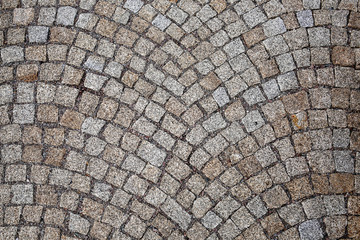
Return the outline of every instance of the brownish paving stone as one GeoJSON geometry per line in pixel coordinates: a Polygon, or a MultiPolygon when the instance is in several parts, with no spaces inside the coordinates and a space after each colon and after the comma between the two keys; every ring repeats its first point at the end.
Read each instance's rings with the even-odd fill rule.
{"type": "Polygon", "coordinates": [[[285,8],[288,9],[289,12],[296,11],[304,10],[303,9],[303,4],[301,0],[285,0],[282,2],[285,8]]]}
{"type": "Polygon", "coordinates": [[[284,205],[289,203],[289,199],[286,193],[282,187],[278,185],[265,192],[262,196],[264,201],[269,209],[276,208],[278,208],[284,205]]]}
{"type": "Polygon", "coordinates": [[[355,56],[353,48],[348,47],[344,46],[335,46],[332,50],[332,60],[333,64],[343,66],[354,66],[355,64],[355,56]]]}
{"type": "Polygon", "coordinates": [[[25,145],[23,152],[22,161],[30,163],[37,163],[42,162],[43,157],[42,156],[42,146],[38,145],[27,145],[26,147],[25,145]]]}
{"type": "Polygon", "coordinates": [[[39,105],[37,111],[37,120],[41,122],[52,122],[54,123],[58,121],[58,109],[56,106],[52,105],[39,105]]]}
{"type": "Polygon", "coordinates": [[[111,38],[113,37],[118,27],[118,26],[115,22],[109,21],[105,19],[100,19],[97,25],[95,32],[101,35],[106,37],[111,38]]]}
{"type": "Polygon", "coordinates": [[[278,74],[279,72],[278,66],[276,64],[275,59],[270,59],[272,60],[267,60],[259,62],[257,65],[260,71],[262,77],[264,78],[268,78],[278,74]]]}
{"type": "Polygon", "coordinates": [[[16,75],[17,79],[21,81],[30,82],[36,81],[38,78],[38,66],[35,64],[22,64],[24,65],[19,65],[17,68],[16,75]]]}
{"type": "MultiPolygon", "coordinates": [[[[185,112],[182,116],[182,117],[184,120],[186,122],[191,126],[195,125],[196,122],[203,117],[203,113],[202,112],[199,108],[198,106],[194,105],[192,107],[185,112]]],[[[179,110],[175,112],[174,113],[174,114],[179,113],[184,110],[186,109],[184,105],[180,104],[182,105],[179,105],[179,110]]]]}
{"type": "Polygon", "coordinates": [[[44,143],[47,144],[54,146],[58,146],[63,145],[65,132],[63,128],[45,128],[44,137],[44,143]]]}
{"type": "Polygon", "coordinates": [[[348,236],[351,238],[355,239],[360,238],[360,217],[358,216],[349,216],[348,219],[348,228],[347,226],[348,236]]]}
{"type": "Polygon", "coordinates": [[[356,12],[351,11],[348,26],[352,28],[360,29],[360,13],[356,12]]]}
{"type": "Polygon", "coordinates": [[[41,128],[34,126],[25,126],[24,129],[22,137],[22,140],[24,144],[41,144],[42,130],[41,128]]]}
{"type": "Polygon", "coordinates": [[[347,220],[346,216],[330,216],[332,217],[328,217],[324,218],[324,222],[326,227],[326,231],[330,238],[337,239],[338,239],[345,235],[345,233],[347,225],[347,220]]]}
{"type": "Polygon", "coordinates": [[[215,11],[217,11],[217,13],[220,13],[226,9],[227,4],[225,0],[212,0],[209,5],[214,8],[215,11]]]}
{"type": "Polygon", "coordinates": [[[249,177],[258,172],[262,169],[261,166],[254,156],[250,156],[245,158],[238,163],[238,167],[243,175],[247,177],[249,177]]]}
{"type": "Polygon", "coordinates": [[[50,41],[53,42],[61,43],[66,44],[72,44],[75,38],[77,32],[74,30],[68,28],[62,27],[52,27],[50,30],[50,41]]]}
{"type": "Polygon", "coordinates": [[[70,66],[65,66],[64,75],[63,73],[62,79],[62,83],[68,84],[71,85],[78,85],[80,82],[83,76],[84,72],[83,70],[74,68],[70,66]]]}
{"type": "Polygon", "coordinates": [[[27,60],[34,61],[42,61],[42,62],[46,61],[46,46],[41,46],[41,45],[39,46],[28,46],[25,50],[25,57],[27,60]]]}
{"type": "Polygon", "coordinates": [[[258,194],[264,191],[272,186],[272,181],[270,177],[267,173],[266,171],[263,171],[258,174],[249,178],[246,182],[250,189],[257,194],[258,194]]]}
{"type": "Polygon", "coordinates": [[[95,6],[94,9],[95,13],[100,15],[105,16],[110,18],[113,14],[115,12],[116,6],[116,5],[106,1],[98,1],[95,6]]]}
{"type": "Polygon", "coordinates": [[[358,196],[350,196],[348,200],[348,212],[353,215],[360,215],[360,197],[358,196]]]}
{"type": "Polygon", "coordinates": [[[83,122],[85,118],[86,117],[82,114],[72,110],[66,110],[64,114],[62,116],[60,121],[60,125],[65,126],[63,127],[68,127],[72,129],[80,129],[83,122]]]}
{"type": "Polygon", "coordinates": [[[111,231],[111,227],[107,225],[97,221],[95,221],[90,231],[90,236],[95,238],[98,239],[102,240],[106,240],[109,235],[111,231]]]}
{"type": "Polygon", "coordinates": [[[330,185],[328,177],[325,175],[312,174],[311,177],[311,182],[313,186],[314,190],[315,193],[322,194],[327,194],[329,193],[329,189],[330,185]]]}
{"type": "Polygon", "coordinates": [[[132,87],[137,81],[139,77],[138,74],[135,73],[131,71],[126,71],[123,76],[121,80],[123,83],[130,87],[132,87]]]}
{"type": "Polygon", "coordinates": [[[256,223],[252,225],[246,230],[242,233],[244,239],[248,239],[252,238],[260,240],[264,240],[268,239],[264,233],[262,227],[257,223],[256,223]]]}
{"type": "Polygon", "coordinates": [[[344,88],[334,88],[332,89],[331,90],[331,102],[333,107],[337,108],[341,108],[345,109],[349,107],[350,101],[350,89],[344,88]]]}
{"type": "Polygon", "coordinates": [[[299,91],[299,92],[292,94],[287,95],[285,96],[281,99],[285,107],[285,110],[291,114],[306,110],[310,108],[310,105],[309,105],[307,93],[304,91],[299,91]]]}
{"type": "Polygon", "coordinates": [[[65,219],[65,213],[63,210],[54,208],[47,208],[45,211],[44,220],[45,224],[53,225],[58,226],[63,226],[63,223],[65,219]]]}
{"type": "Polygon", "coordinates": [[[97,113],[97,117],[103,119],[107,120],[111,120],[114,116],[118,108],[118,106],[119,104],[115,101],[109,98],[104,98],[101,104],[97,113]]]}
{"type": "Polygon", "coordinates": [[[276,137],[279,138],[289,135],[291,132],[291,130],[288,119],[287,118],[283,118],[283,119],[278,120],[273,123],[272,126],[273,126],[276,137]]]}
{"type": "Polygon", "coordinates": [[[225,169],[221,162],[218,158],[214,158],[207,163],[202,170],[202,171],[205,175],[207,177],[211,180],[214,180],[218,175],[222,173],[225,169]]]}
{"type": "Polygon", "coordinates": [[[351,113],[347,114],[347,122],[349,127],[351,127],[355,128],[360,129],[360,113],[351,113]]]}
{"type": "Polygon", "coordinates": [[[104,210],[104,206],[101,204],[93,200],[88,198],[84,198],[84,199],[81,206],[81,213],[92,218],[96,220],[100,220],[103,212],[104,210]]]}
{"type": "Polygon", "coordinates": [[[354,177],[352,174],[342,173],[332,173],[329,178],[330,186],[330,190],[331,192],[339,194],[340,193],[348,193],[354,191],[354,177]]]}
{"type": "Polygon", "coordinates": [[[35,199],[37,204],[53,206],[56,206],[58,203],[58,196],[54,186],[46,185],[40,185],[42,186],[37,186],[37,187],[35,195],[35,199]]]}
{"type": "Polygon", "coordinates": [[[28,222],[35,223],[39,223],[40,221],[43,210],[43,206],[36,206],[26,205],[23,209],[22,215],[25,221],[28,222]]]}
{"type": "Polygon", "coordinates": [[[146,21],[142,19],[139,17],[135,16],[132,20],[131,24],[130,22],[131,29],[140,33],[141,33],[145,32],[147,28],[148,28],[150,24],[146,21]]]}
{"type": "Polygon", "coordinates": [[[64,157],[66,152],[66,149],[62,148],[59,148],[51,147],[47,149],[46,150],[45,164],[56,166],[61,166],[63,161],[64,161],[64,157]]]}
{"type": "Polygon", "coordinates": [[[353,90],[352,92],[351,90],[350,103],[350,108],[353,110],[360,110],[360,91],[357,91],[353,90]]]}
{"type": "MultiPolygon", "coordinates": [[[[150,27],[147,32],[146,35],[150,39],[159,44],[163,42],[166,38],[166,34],[158,29],[154,27],[150,27]]],[[[146,28],[147,26],[147,24],[146,23],[141,21],[142,29],[143,27],[146,28]]]]}
{"type": "Polygon", "coordinates": [[[272,214],[265,217],[261,220],[261,224],[262,226],[268,234],[270,236],[272,236],[277,233],[284,229],[284,226],[282,222],[277,213],[272,213],[272,214]]]}
{"type": "Polygon", "coordinates": [[[312,88],[317,85],[317,79],[316,81],[315,71],[311,69],[301,69],[297,71],[297,74],[298,80],[300,84],[303,88],[312,88]]]}
{"type": "Polygon", "coordinates": [[[306,177],[301,177],[303,178],[294,179],[291,181],[285,184],[285,185],[288,189],[293,200],[297,200],[311,196],[313,193],[313,191],[308,178],[306,177]]]}
{"type": "Polygon", "coordinates": [[[221,80],[218,78],[214,72],[212,72],[210,73],[200,80],[200,85],[207,90],[214,90],[221,84],[221,80]]]}
{"type": "Polygon", "coordinates": [[[350,149],[353,150],[360,151],[360,132],[358,131],[354,131],[351,133],[350,144],[350,149]]]}
{"type": "Polygon", "coordinates": [[[265,39],[266,39],[266,37],[265,35],[262,27],[257,27],[247,32],[242,35],[246,44],[249,48],[262,41],[265,39]]]}

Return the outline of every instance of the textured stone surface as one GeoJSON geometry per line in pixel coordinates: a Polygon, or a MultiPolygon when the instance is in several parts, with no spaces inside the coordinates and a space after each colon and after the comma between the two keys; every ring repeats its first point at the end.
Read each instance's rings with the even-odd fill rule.
{"type": "Polygon", "coordinates": [[[359,6],[356,0],[240,0],[177,0],[126,0],[122,1],[94,0],[2,0],[0,7],[0,175],[0,239],[307,239],[359,239],[359,216],[360,170],[360,98],[359,87],[360,41],[359,6]]]}

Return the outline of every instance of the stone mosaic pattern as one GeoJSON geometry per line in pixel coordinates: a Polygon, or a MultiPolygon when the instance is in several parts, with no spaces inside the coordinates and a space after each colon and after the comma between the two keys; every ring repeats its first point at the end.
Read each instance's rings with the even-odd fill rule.
{"type": "Polygon", "coordinates": [[[0,12],[0,239],[44,239],[59,240],[88,239],[188,239],[192,240],[211,239],[278,239],[360,239],[360,1],[356,0],[16,0],[1,0],[0,12]]]}

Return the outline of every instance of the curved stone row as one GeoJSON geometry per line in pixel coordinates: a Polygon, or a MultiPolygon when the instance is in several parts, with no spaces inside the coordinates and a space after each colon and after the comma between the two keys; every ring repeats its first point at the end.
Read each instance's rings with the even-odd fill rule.
{"type": "Polygon", "coordinates": [[[261,239],[331,239],[360,237],[360,112],[360,23],[359,4],[357,0],[325,1],[275,0],[211,0],[150,1],[76,0],[3,0],[1,4],[0,25],[0,151],[0,239],[261,239]]]}

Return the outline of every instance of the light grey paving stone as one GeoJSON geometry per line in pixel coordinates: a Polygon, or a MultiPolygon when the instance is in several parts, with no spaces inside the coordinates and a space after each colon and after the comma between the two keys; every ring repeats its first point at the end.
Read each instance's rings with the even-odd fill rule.
{"type": "Polygon", "coordinates": [[[12,86],[8,84],[5,84],[0,86],[0,105],[12,102],[13,98],[13,90],[12,86]]]}
{"type": "Polygon", "coordinates": [[[242,119],[242,123],[243,123],[245,127],[248,132],[252,132],[261,127],[265,124],[264,120],[258,110],[254,110],[246,114],[246,116],[242,119]]]}
{"type": "Polygon", "coordinates": [[[9,47],[5,47],[1,49],[1,58],[4,64],[5,63],[9,63],[13,62],[22,61],[24,60],[24,51],[22,47],[16,46],[11,46],[9,47]]]}
{"type": "Polygon", "coordinates": [[[212,95],[215,100],[219,106],[220,107],[222,107],[228,103],[229,103],[230,100],[225,88],[223,87],[219,87],[214,91],[212,95]]]}
{"type": "Polygon", "coordinates": [[[191,216],[184,210],[182,208],[177,202],[169,197],[168,197],[164,203],[162,204],[161,208],[164,212],[167,215],[175,222],[184,230],[187,230],[191,221],[191,216]]]}
{"type": "Polygon", "coordinates": [[[90,56],[89,56],[84,64],[85,67],[95,71],[102,72],[104,67],[105,61],[105,59],[104,58],[99,56],[92,55],[90,56]]]}
{"type": "Polygon", "coordinates": [[[169,10],[167,13],[167,16],[171,19],[175,21],[175,22],[179,24],[183,24],[188,16],[188,14],[175,5],[173,5],[169,10]]]}
{"type": "Polygon", "coordinates": [[[335,148],[347,148],[350,142],[350,130],[348,129],[334,129],[333,132],[333,144],[335,148]]]}
{"type": "Polygon", "coordinates": [[[321,1],[319,0],[303,0],[303,5],[305,9],[319,9],[320,7],[321,1]]]}
{"type": "Polygon", "coordinates": [[[98,156],[104,149],[106,145],[106,142],[96,137],[91,137],[86,141],[85,150],[86,153],[93,156],[98,156]]]}
{"type": "Polygon", "coordinates": [[[152,22],[153,25],[163,31],[171,24],[171,20],[170,20],[165,16],[161,14],[158,14],[152,22]]]}
{"type": "Polygon", "coordinates": [[[99,182],[95,182],[95,183],[91,192],[91,194],[105,202],[108,202],[110,199],[112,193],[111,193],[113,189],[112,189],[111,185],[104,183],[99,182]]]}
{"type": "Polygon", "coordinates": [[[111,61],[105,68],[104,72],[115,78],[117,78],[119,79],[121,75],[123,68],[123,67],[120,63],[113,61],[111,61]]]}
{"type": "Polygon", "coordinates": [[[124,186],[124,190],[132,194],[138,195],[139,196],[143,196],[145,193],[149,185],[149,183],[136,175],[132,175],[127,181],[125,185],[124,186]]]}
{"type": "Polygon", "coordinates": [[[68,226],[69,230],[73,232],[79,233],[85,235],[89,232],[90,226],[90,222],[84,218],[83,219],[80,215],[74,214],[70,212],[70,216],[68,226]]]}
{"type": "Polygon", "coordinates": [[[162,150],[158,148],[153,144],[147,141],[143,141],[140,146],[138,150],[138,156],[143,159],[155,166],[160,167],[165,159],[166,155],[166,153],[162,150]]]}
{"type": "Polygon", "coordinates": [[[245,100],[250,106],[261,102],[266,100],[261,91],[259,87],[254,87],[245,91],[242,96],[245,100]]]}
{"type": "Polygon", "coordinates": [[[94,5],[95,5],[96,1],[97,0],[81,0],[80,3],[80,8],[87,10],[91,10],[94,5]]]}
{"type": "Polygon", "coordinates": [[[309,220],[299,225],[299,231],[301,240],[318,240],[323,239],[323,233],[319,222],[317,221],[319,220],[309,220]]]}
{"type": "Polygon", "coordinates": [[[216,12],[208,5],[203,5],[205,6],[201,8],[200,11],[198,11],[196,15],[201,21],[205,22],[211,18],[216,16],[216,12]]]}
{"type": "Polygon", "coordinates": [[[352,156],[350,154],[352,153],[349,151],[333,151],[333,154],[335,163],[336,171],[340,172],[353,173],[354,173],[354,160],[352,156]]]}
{"type": "Polygon", "coordinates": [[[276,36],[276,35],[284,33],[287,31],[285,25],[283,21],[280,17],[276,17],[278,18],[272,19],[263,24],[263,27],[265,35],[268,37],[276,36]]]}
{"type": "Polygon", "coordinates": [[[222,221],[223,220],[214,213],[215,212],[210,211],[209,212],[208,211],[204,217],[203,217],[201,221],[204,226],[209,229],[213,229],[217,227],[222,221]]]}
{"type": "Polygon", "coordinates": [[[75,25],[74,24],[75,17],[77,13],[77,9],[69,6],[63,6],[65,7],[60,7],[58,8],[57,17],[56,23],[59,24],[67,26],[75,25]]]}
{"type": "Polygon", "coordinates": [[[317,27],[315,28],[309,28],[308,30],[310,46],[313,47],[318,47],[329,46],[330,44],[330,30],[326,28],[322,27],[317,27]]]}
{"type": "Polygon", "coordinates": [[[143,1],[139,0],[127,0],[124,5],[124,8],[128,9],[133,12],[136,13],[139,11],[144,4],[143,1]]]}
{"type": "Polygon", "coordinates": [[[103,120],[90,117],[89,117],[84,120],[84,121],[81,128],[82,132],[96,136],[96,134],[97,136],[104,125],[105,125],[105,121],[103,120]]]}
{"type": "Polygon", "coordinates": [[[326,210],[324,205],[323,200],[321,196],[317,196],[319,197],[314,197],[306,200],[302,202],[302,203],[304,210],[305,213],[308,218],[309,219],[313,219],[320,218],[326,215],[326,210]]]}
{"type": "Polygon", "coordinates": [[[286,53],[281,55],[280,55],[275,58],[279,68],[280,72],[283,73],[291,71],[295,69],[296,68],[292,55],[290,53],[286,53]]]}
{"type": "Polygon", "coordinates": [[[263,13],[259,7],[256,7],[243,15],[243,17],[247,25],[251,28],[255,27],[257,25],[266,21],[267,19],[266,15],[263,13]]]}
{"type": "Polygon", "coordinates": [[[32,204],[33,202],[33,186],[30,184],[15,184],[11,186],[12,198],[11,202],[14,204],[32,204]]]}
{"type": "Polygon", "coordinates": [[[312,15],[312,11],[310,10],[306,10],[297,12],[296,11],[296,15],[299,23],[301,27],[313,27],[314,23],[314,20],[312,15]]]}
{"type": "Polygon", "coordinates": [[[280,90],[276,80],[274,79],[272,79],[262,84],[262,87],[268,99],[273,99],[280,95],[280,90]]]}
{"type": "Polygon", "coordinates": [[[265,47],[269,52],[271,56],[274,56],[279,55],[285,53],[289,51],[289,48],[284,39],[281,35],[278,35],[273,37],[265,39],[263,42],[263,43],[265,47]]]}
{"type": "Polygon", "coordinates": [[[299,85],[298,84],[297,78],[295,74],[295,72],[289,72],[282,75],[280,75],[277,77],[277,81],[279,85],[281,91],[286,91],[294,89],[297,89],[299,85]]]}
{"type": "Polygon", "coordinates": [[[327,195],[323,197],[324,203],[326,209],[327,215],[331,216],[345,214],[347,210],[346,209],[345,204],[345,200],[343,195],[327,195]]]}
{"type": "Polygon", "coordinates": [[[229,63],[234,71],[238,73],[241,72],[242,72],[252,67],[253,65],[249,59],[246,54],[241,54],[236,57],[232,58],[229,62],[229,63]]]}
{"type": "Polygon", "coordinates": [[[33,104],[16,104],[15,106],[14,104],[13,113],[14,123],[24,124],[29,123],[33,123],[35,119],[35,105],[33,104]]]}
{"type": "Polygon", "coordinates": [[[125,9],[121,8],[122,7],[117,7],[113,15],[112,19],[116,22],[124,25],[127,24],[130,18],[130,12],[125,9]]]}
{"type": "Polygon", "coordinates": [[[99,75],[92,73],[87,73],[85,78],[84,85],[86,87],[96,91],[99,91],[102,87],[105,82],[108,78],[104,76],[99,75]]]}
{"type": "Polygon", "coordinates": [[[152,187],[145,197],[144,200],[150,204],[156,207],[160,207],[161,204],[166,200],[167,196],[165,193],[158,188],[156,187],[152,187]]]}
{"type": "Polygon", "coordinates": [[[133,154],[129,154],[123,162],[121,167],[125,170],[134,172],[138,174],[140,174],[144,168],[145,166],[145,162],[140,159],[134,155],[133,154]]]}
{"type": "Polygon", "coordinates": [[[300,204],[293,203],[283,207],[278,210],[279,216],[292,226],[304,221],[305,219],[305,215],[303,212],[303,210],[300,204]]]}
{"type": "Polygon", "coordinates": [[[49,28],[44,26],[32,26],[28,27],[28,32],[29,42],[32,43],[44,43],[48,41],[48,38],[49,28]]]}

